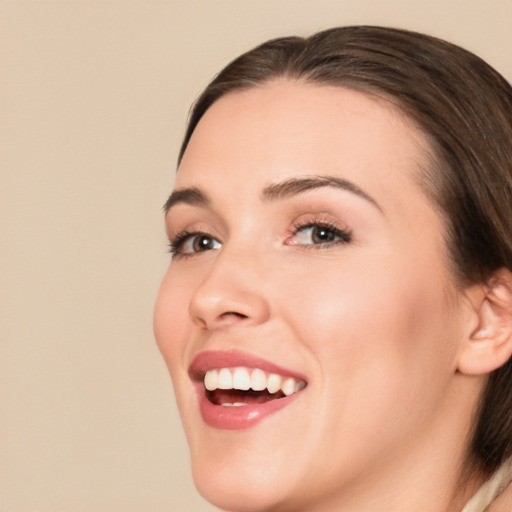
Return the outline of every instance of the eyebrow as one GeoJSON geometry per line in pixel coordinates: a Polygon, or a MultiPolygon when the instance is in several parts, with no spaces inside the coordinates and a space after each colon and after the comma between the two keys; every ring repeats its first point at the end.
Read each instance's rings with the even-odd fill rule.
{"type": "Polygon", "coordinates": [[[200,205],[205,206],[210,204],[210,200],[206,194],[199,189],[195,187],[191,187],[189,188],[180,189],[172,192],[164,205],[163,210],[166,215],[173,206],[179,204],[200,205]]]}
{"type": "MultiPolygon", "coordinates": [[[[374,205],[379,211],[384,212],[376,200],[352,182],[341,178],[330,176],[305,176],[298,178],[292,178],[266,186],[263,190],[261,196],[263,201],[267,201],[272,202],[282,200],[316,189],[326,187],[332,187],[342,189],[355,194],[374,205]]],[[[179,204],[183,204],[203,206],[208,206],[211,202],[208,196],[197,187],[188,187],[190,188],[179,189],[172,192],[164,205],[163,210],[166,215],[172,207],[179,204]]]]}
{"type": "Polygon", "coordinates": [[[282,200],[312,190],[325,187],[332,187],[342,189],[353,193],[374,205],[379,211],[384,212],[377,201],[363,190],[353,183],[345,179],[331,176],[318,176],[306,176],[298,178],[293,178],[287,179],[281,182],[272,184],[264,188],[262,192],[262,199],[266,201],[273,201],[282,200]]]}

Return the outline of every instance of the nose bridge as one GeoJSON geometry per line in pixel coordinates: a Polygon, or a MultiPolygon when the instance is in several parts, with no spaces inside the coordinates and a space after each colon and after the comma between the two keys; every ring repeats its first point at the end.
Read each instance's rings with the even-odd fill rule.
{"type": "Polygon", "coordinates": [[[189,307],[190,314],[194,322],[204,328],[209,329],[224,328],[234,324],[255,325],[265,322],[270,314],[270,307],[264,292],[263,281],[259,270],[263,265],[262,257],[249,248],[243,249],[228,243],[221,248],[204,279],[196,289],[191,299],[189,307]]]}

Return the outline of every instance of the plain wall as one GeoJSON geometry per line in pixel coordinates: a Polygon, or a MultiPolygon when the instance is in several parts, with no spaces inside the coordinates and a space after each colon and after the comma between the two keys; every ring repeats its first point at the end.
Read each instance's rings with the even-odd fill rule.
{"type": "Polygon", "coordinates": [[[450,40],[479,54],[512,80],[512,0],[190,0],[184,1],[58,0],[4,1],[0,1],[0,222],[1,226],[0,467],[0,512],[189,512],[214,510],[195,491],[189,473],[188,455],[167,371],[152,338],[152,307],[159,283],[168,262],[161,208],[171,189],[177,153],[190,104],[216,71],[239,53],[271,37],[293,34],[305,35],[330,26],[349,24],[382,24],[422,31],[450,40]]]}

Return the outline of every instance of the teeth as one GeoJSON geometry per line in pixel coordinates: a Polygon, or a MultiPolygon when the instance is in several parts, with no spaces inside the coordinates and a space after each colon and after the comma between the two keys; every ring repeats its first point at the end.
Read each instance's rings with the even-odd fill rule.
{"type": "Polygon", "coordinates": [[[302,381],[296,381],[295,386],[295,392],[297,392],[305,388],[306,386],[306,382],[302,381]]]}
{"type": "Polygon", "coordinates": [[[268,390],[271,394],[275,393],[281,389],[282,382],[282,378],[277,374],[270,374],[270,375],[267,382],[267,387],[268,390]]]}
{"type": "Polygon", "coordinates": [[[217,370],[210,370],[205,374],[204,383],[205,386],[207,390],[211,391],[217,388],[218,382],[218,374],[217,370]]]}
{"type": "Polygon", "coordinates": [[[234,388],[232,383],[233,381],[231,373],[229,369],[225,368],[224,368],[219,371],[218,378],[218,382],[217,387],[220,389],[230,389],[234,388]]]}
{"type": "Polygon", "coordinates": [[[251,378],[248,371],[244,368],[236,368],[233,374],[233,388],[240,390],[249,390],[251,386],[251,378]]]}
{"type": "MultiPolygon", "coordinates": [[[[262,391],[267,389],[269,393],[274,394],[281,390],[285,396],[289,396],[301,390],[306,386],[306,382],[290,377],[282,377],[281,375],[273,373],[268,374],[259,368],[251,369],[243,367],[229,368],[212,369],[207,371],[204,377],[204,386],[209,391],[220,389],[226,390],[233,389],[246,391],[251,389],[255,391],[262,391]]],[[[223,403],[222,406],[242,406],[247,404],[240,402],[234,403],[223,403]]]]}
{"type": "Polygon", "coordinates": [[[254,369],[251,375],[251,389],[256,391],[260,391],[264,390],[267,386],[267,379],[265,374],[266,373],[259,369],[254,369]]]}
{"type": "Polygon", "coordinates": [[[295,379],[291,378],[287,378],[282,384],[281,389],[286,396],[288,396],[294,393],[295,391],[295,379]]]}

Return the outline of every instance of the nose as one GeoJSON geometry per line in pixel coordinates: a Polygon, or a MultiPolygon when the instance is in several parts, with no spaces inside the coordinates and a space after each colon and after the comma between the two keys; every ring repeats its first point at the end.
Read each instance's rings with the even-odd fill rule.
{"type": "Polygon", "coordinates": [[[258,263],[256,258],[244,258],[240,255],[230,255],[222,251],[216,258],[207,275],[195,291],[190,301],[189,310],[193,322],[203,329],[214,330],[236,325],[241,326],[252,326],[264,323],[270,317],[270,307],[263,288],[265,281],[257,270],[258,263]]]}

